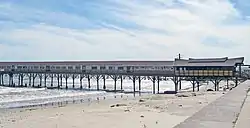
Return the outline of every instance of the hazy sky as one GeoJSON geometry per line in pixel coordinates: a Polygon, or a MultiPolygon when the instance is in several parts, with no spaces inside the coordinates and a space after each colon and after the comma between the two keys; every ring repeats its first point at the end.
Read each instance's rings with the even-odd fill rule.
{"type": "Polygon", "coordinates": [[[0,61],[11,60],[137,60],[172,60],[180,52],[184,58],[193,57],[223,57],[227,56],[231,57],[244,56],[250,61],[250,0],[148,0],[0,0],[0,61]]]}

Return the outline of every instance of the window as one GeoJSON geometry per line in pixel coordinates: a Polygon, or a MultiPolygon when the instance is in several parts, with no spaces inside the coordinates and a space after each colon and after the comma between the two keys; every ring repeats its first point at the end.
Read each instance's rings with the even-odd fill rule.
{"type": "Polygon", "coordinates": [[[107,68],[105,66],[101,66],[100,68],[101,70],[105,70],[107,68]]]}
{"type": "Polygon", "coordinates": [[[66,66],[62,66],[62,69],[66,69],[66,66]]]}
{"type": "Polygon", "coordinates": [[[68,69],[73,69],[73,66],[68,66],[68,69]]]}
{"type": "Polygon", "coordinates": [[[38,66],[34,66],[34,69],[38,69],[39,67],[38,66]]]}
{"type": "Polygon", "coordinates": [[[22,66],[17,66],[18,69],[22,69],[22,66]]]}
{"type": "Polygon", "coordinates": [[[123,70],[125,68],[121,67],[118,67],[118,70],[123,70]]]}
{"type": "Polygon", "coordinates": [[[92,70],[97,70],[97,66],[92,66],[92,70]]]}
{"type": "Polygon", "coordinates": [[[56,69],[60,69],[60,66],[56,66],[56,69]]]}
{"type": "Polygon", "coordinates": [[[75,69],[80,70],[81,68],[81,66],[76,66],[75,69]]]}
{"type": "Polygon", "coordinates": [[[115,69],[111,66],[109,66],[109,70],[115,69]]]}

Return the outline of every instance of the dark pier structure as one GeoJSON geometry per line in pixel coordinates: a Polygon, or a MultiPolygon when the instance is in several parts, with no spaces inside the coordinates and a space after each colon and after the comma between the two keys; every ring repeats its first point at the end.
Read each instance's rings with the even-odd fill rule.
{"type": "Polygon", "coordinates": [[[243,66],[244,57],[232,58],[225,57],[223,58],[218,58],[196,59],[191,58],[187,59],[182,59],[178,58],[173,61],[66,61],[44,62],[0,62],[0,86],[17,87],[42,87],[63,89],[62,88],[69,89],[68,82],[70,78],[73,82],[71,87],[74,88],[83,89],[83,79],[87,80],[87,88],[91,90],[92,86],[91,79],[96,80],[96,90],[103,90],[116,92],[119,91],[123,91],[123,79],[130,79],[133,83],[133,88],[132,92],[141,92],[141,81],[147,79],[152,81],[152,93],[155,94],[160,92],[160,81],[171,79],[174,83],[175,89],[172,93],[178,92],[181,88],[181,84],[183,80],[192,82],[194,92],[197,86],[199,92],[199,86],[201,81],[213,81],[215,90],[219,90],[219,82],[223,80],[234,81],[236,86],[237,86],[240,80],[245,79],[242,75],[241,70],[241,66],[243,66]],[[105,81],[109,78],[113,79],[113,90],[107,90],[105,81]],[[8,83],[4,83],[4,77],[8,77],[8,83]],[[136,82],[139,82],[139,89],[136,91],[136,82]],[[75,85],[76,80],[79,80],[80,85],[75,85]],[[35,86],[36,80],[39,80],[39,84],[35,86]],[[18,83],[14,83],[14,79],[18,79],[18,83]],[[24,79],[28,79],[28,83],[24,83],[24,79]],[[117,81],[120,81],[121,85],[117,85],[117,81]],[[55,79],[58,84],[54,84],[55,79]],[[103,83],[98,82],[102,79],[103,83]],[[65,85],[63,85],[63,80],[65,81],[65,85]]]}

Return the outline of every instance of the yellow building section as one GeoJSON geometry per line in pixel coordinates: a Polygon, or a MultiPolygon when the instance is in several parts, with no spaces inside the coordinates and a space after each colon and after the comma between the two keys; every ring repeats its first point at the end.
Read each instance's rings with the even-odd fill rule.
{"type": "Polygon", "coordinates": [[[185,76],[233,76],[233,71],[229,70],[184,70],[186,71],[182,70],[180,71],[176,71],[176,75],[185,76]]]}

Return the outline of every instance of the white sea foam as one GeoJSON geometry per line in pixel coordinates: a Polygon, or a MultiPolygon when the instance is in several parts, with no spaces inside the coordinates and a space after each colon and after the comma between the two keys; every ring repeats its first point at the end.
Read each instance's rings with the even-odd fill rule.
{"type": "MultiPolygon", "coordinates": [[[[16,88],[4,87],[0,87],[0,108],[17,107],[31,105],[48,103],[52,102],[65,101],[75,99],[84,99],[94,97],[102,96],[106,96],[117,95],[114,93],[107,93],[103,91],[97,91],[75,90],[63,90],[40,88],[16,88]]],[[[159,91],[163,92],[167,90],[174,90],[174,83],[171,81],[162,81],[160,82],[159,91]]],[[[144,92],[152,92],[153,88],[153,84],[152,81],[148,80],[142,80],[141,83],[141,91],[144,92]]],[[[123,90],[128,91],[133,91],[133,85],[132,80],[123,80],[123,90]]],[[[114,89],[114,81],[110,79],[106,81],[106,88],[112,90],[114,89]]],[[[186,81],[182,82],[182,89],[187,88],[191,86],[191,82],[184,82],[186,81]]],[[[91,87],[92,89],[96,89],[97,83],[96,81],[92,80],[91,83],[91,87]]],[[[76,78],[75,83],[75,88],[80,88],[80,80],[76,78]]],[[[86,89],[88,88],[87,81],[83,79],[83,88],[86,89]]],[[[121,82],[118,80],[116,84],[117,89],[118,91],[121,87],[121,82]]],[[[68,84],[68,88],[72,88],[73,81],[69,79],[68,84]]],[[[137,80],[136,82],[136,91],[140,90],[139,89],[139,84],[137,80]]],[[[99,81],[100,89],[101,89],[103,85],[103,81],[101,80],[99,81]]],[[[155,89],[157,93],[158,87],[157,89],[158,85],[156,81],[155,85],[155,89]]],[[[57,86],[57,82],[55,79],[52,85],[57,86]]],[[[48,80],[46,85],[49,86],[51,85],[50,81],[48,80]]],[[[37,85],[40,83],[37,79],[35,85],[37,85]]],[[[65,88],[65,81],[63,81],[63,88],[65,88]]],[[[24,83],[28,83],[28,80],[24,80],[24,83]]],[[[8,83],[7,79],[4,83],[8,83]]],[[[44,84],[44,81],[41,82],[44,84]]],[[[17,84],[16,80],[15,81],[17,84]]]]}

